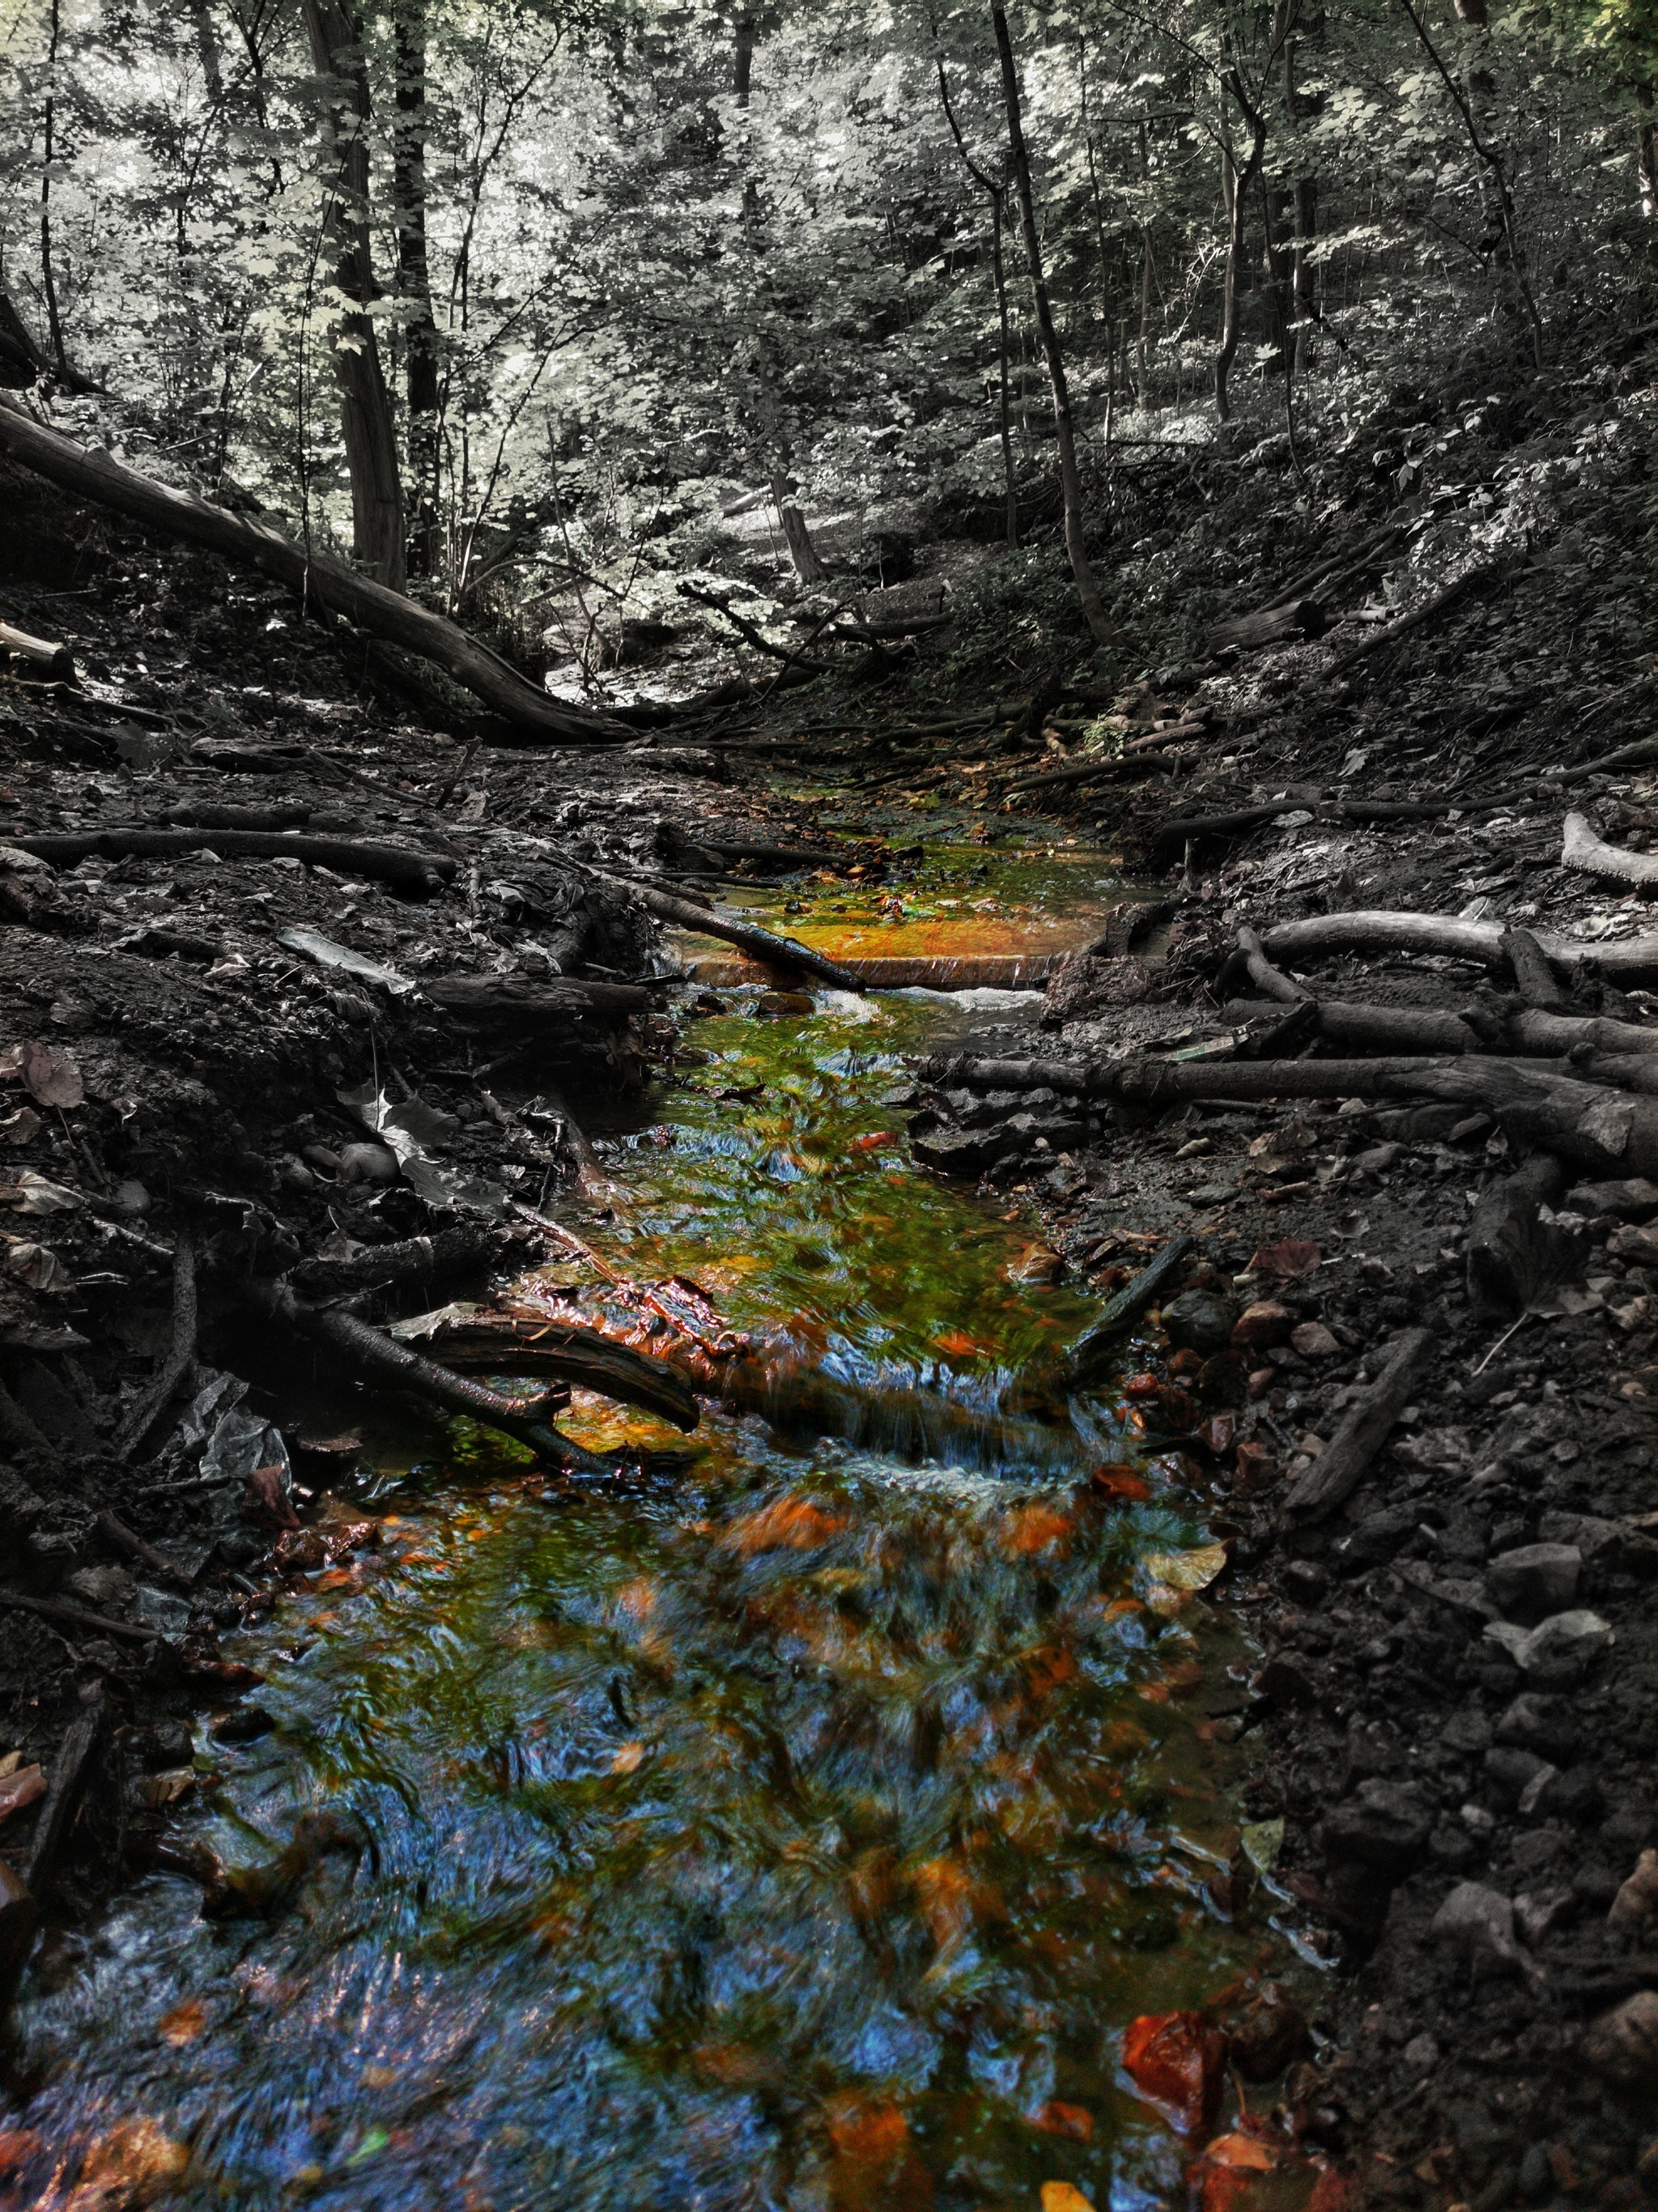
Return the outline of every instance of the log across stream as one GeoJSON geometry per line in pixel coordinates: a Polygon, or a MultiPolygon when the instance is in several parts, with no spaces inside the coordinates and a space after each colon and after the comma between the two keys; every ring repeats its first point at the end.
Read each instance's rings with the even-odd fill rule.
{"type": "MultiPolygon", "coordinates": [[[[235,1650],[264,1679],[238,1710],[264,1714],[268,1731],[203,1729],[175,1828],[180,1857],[119,1899],[101,1928],[50,1945],[15,2014],[25,2126],[50,2145],[113,2144],[116,2171],[149,2161],[145,2202],[167,2206],[740,2208],[861,2212],[1038,2203],[1044,2185],[1065,2181],[1099,2207],[1169,2202],[1188,2154],[1120,2074],[1120,2035],[1133,2017],[1204,2002],[1275,1942],[1263,1893],[1246,1915],[1228,1793],[1240,1755],[1211,1741],[1206,1714],[1237,1708],[1236,1635],[1199,1590],[1221,1568],[1177,1450],[1148,1434],[1108,1376],[1063,1426],[992,1465],[905,1464],[880,1438],[778,1437],[756,1412],[706,1412],[688,1465],[621,1492],[550,1480],[529,1455],[459,1420],[415,1446],[390,1415],[374,1425],[350,1502],[380,1518],[379,1547],[305,1576],[235,1650]],[[233,1875],[207,1919],[188,1852],[212,1852],[233,1875]]],[[[915,1169],[902,1138],[907,1054],[971,1048],[987,1021],[1029,1020],[1031,1006],[818,994],[813,1012],[764,1020],[755,986],[686,1030],[699,1060],[653,1099],[651,1121],[599,1141],[621,1199],[613,1218],[569,1218],[611,1264],[640,1281],[689,1280],[722,1321],[853,1384],[927,1386],[948,1405],[987,1413],[1015,1374],[1053,1361],[1100,1310],[1095,1296],[1013,1279],[1032,1232],[1016,1193],[990,1206],[915,1169]]],[[[565,1420],[584,1444],[686,1440],[665,1423],[579,1395],[565,1420]]],[[[597,1317],[614,1294],[578,1260],[517,1285],[522,1304],[597,1317]]],[[[1097,927],[1097,870],[1070,877],[1072,942],[1097,927]]]]}

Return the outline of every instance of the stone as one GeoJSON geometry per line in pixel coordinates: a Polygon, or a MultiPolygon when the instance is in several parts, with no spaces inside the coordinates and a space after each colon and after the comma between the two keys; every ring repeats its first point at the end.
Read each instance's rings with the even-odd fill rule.
{"type": "Polygon", "coordinates": [[[1440,1741],[1450,1749],[1467,1755],[1485,1752],[1492,1741],[1492,1729],[1488,1717],[1479,1707],[1470,1706],[1454,1713],[1448,1717],[1441,1731],[1440,1741]]]}
{"type": "Polygon", "coordinates": [[[1336,1565],[1351,1572],[1362,1572],[1388,1562],[1418,1528],[1419,1516],[1408,1508],[1388,1508],[1363,1516],[1348,1534],[1337,1540],[1332,1549],[1336,1565]]]}
{"type": "Polygon", "coordinates": [[[947,1127],[937,1128],[920,1135],[911,1135],[911,1156],[918,1162],[943,1174],[975,1177],[1002,1158],[1011,1147],[999,1129],[963,1130],[947,1127]]]}
{"type": "Polygon", "coordinates": [[[1506,1552],[1489,1561],[1485,1579],[1491,1598],[1506,1619],[1532,1624],[1570,1609],[1577,1596],[1582,1566],[1582,1553],[1573,1545],[1540,1541],[1506,1552]]]}
{"type": "Polygon", "coordinates": [[[1513,1698],[1498,1718],[1493,1732],[1497,1743],[1520,1746],[1557,1765],[1568,1762],[1582,1741],[1582,1725],[1566,1699],[1527,1690],[1513,1698]]]}
{"type": "Polygon", "coordinates": [[[1181,1350],[1191,1350],[1208,1357],[1227,1348],[1240,1312],[1236,1302],[1207,1290],[1187,1290],[1163,1307],[1163,1327],[1171,1343],[1181,1350]]]}
{"type": "Polygon", "coordinates": [[[1339,1341],[1325,1324],[1315,1320],[1297,1325],[1291,1331],[1290,1340],[1291,1347],[1299,1357],[1310,1360],[1321,1361],[1339,1357],[1343,1350],[1339,1341]]]}
{"type": "Polygon", "coordinates": [[[1528,1790],[1540,1778],[1552,1777],[1558,1771],[1554,1765],[1526,1749],[1497,1747],[1485,1752],[1482,1766],[1488,1794],[1496,1802],[1511,1812],[1521,1807],[1528,1790]]]}
{"type": "Polygon", "coordinates": [[[1553,1826],[1545,1826],[1523,1832],[1511,1838],[1509,1854],[1515,1864],[1522,1873],[1533,1874],[1559,1856],[1566,1841],[1562,1832],[1553,1826]]]}
{"type": "Polygon", "coordinates": [[[813,1000],[807,992],[768,990],[762,993],[754,1005],[754,1017],[762,1019],[777,1019],[809,1017],[815,1012],[813,1000]]]}
{"type": "Polygon", "coordinates": [[[1577,1547],[1586,1570],[1593,1573],[1626,1574],[1641,1580],[1658,1579],[1658,1541],[1622,1521],[1553,1510],[1542,1516],[1538,1534],[1546,1541],[1577,1547]]]}
{"type": "Polygon", "coordinates": [[[1565,1686],[1577,1680],[1610,1649],[1615,1639],[1609,1623],[1588,1610],[1570,1610],[1552,1614],[1528,1631],[1506,1621],[1490,1622],[1484,1630],[1485,1638],[1509,1653],[1521,1671],[1544,1686],[1565,1686]]]}
{"type": "Polygon", "coordinates": [[[234,1707],[225,1714],[209,1723],[209,1734],[216,1743],[240,1743],[252,1741],[270,1732],[276,1725],[270,1713],[256,1704],[246,1703],[234,1707]]]}
{"type": "Polygon", "coordinates": [[[1313,1605],[1318,1603],[1328,1591],[1330,1581],[1327,1569],[1317,1560],[1297,1559],[1288,1562],[1283,1571],[1283,1579],[1288,1590],[1303,1604],[1313,1605]]]}
{"type": "Polygon", "coordinates": [[[1363,1781],[1353,1796],[1337,1806],[1322,1823],[1319,1836],[1325,1855],[1333,1862],[1361,1864],[1391,1878],[1402,1878],[1420,1855],[1427,1841],[1430,1824],[1418,1801],[1404,1785],[1380,1778],[1363,1781]]]}
{"type": "Polygon", "coordinates": [[[1563,1886],[1558,1886],[1539,1892],[1521,1893],[1514,1900],[1515,1926],[1522,1940],[1533,1948],[1557,1925],[1570,1916],[1576,1904],[1570,1889],[1563,1886]]]}
{"type": "Polygon", "coordinates": [[[1467,1966],[1472,1979],[1517,1974],[1528,1978],[1536,1969],[1521,1954],[1515,1936],[1513,1906],[1509,1898],[1489,1887],[1467,1881],[1457,1885],[1442,1904],[1430,1924],[1430,1934],[1438,1945],[1467,1966]]]}
{"type": "Polygon", "coordinates": [[[78,1568],[65,1577],[63,1588],[70,1596],[100,1611],[121,1613],[131,1604],[137,1592],[132,1577],[118,1565],[94,1565],[78,1568]]]}
{"type": "Polygon", "coordinates": [[[360,1140],[343,1146],[339,1152],[341,1181],[346,1182],[365,1182],[388,1184],[397,1181],[399,1170],[396,1155],[386,1146],[360,1140]]]}
{"type": "Polygon", "coordinates": [[[1428,2074],[1437,2066],[1440,2057],[1439,2045],[1431,2035],[1424,2032],[1411,2039],[1405,2045],[1400,2054],[1401,2063],[1410,2074],[1419,2076],[1428,2074]]]}
{"type": "Polygon", "coordinates": [[[1640,1990],[1593,2024],[1584,2037],[1582,2047],[1584,2060],[1593,2070],[1620,2089],[1645,2094],[1658,2088],[1658,1990],[1640,1990]]]}
{"type": "Polygon", "coordinates": [[[1646,1267],[1658,1264],[1658,1224],[1649,1223],[1643,1225],[1626,1225],[1617,1230],[1609,1239],[1606,1249],[1609,1255],[1646,1267]]]}
{"type": "Polygon", "coordinates": [[[1227,2057],[1244,2081],[1254,2083],[1272,2081],[1290,2063],[1308,2051],[1311,2039],[1305,2016],[1278,1984],[1265,1983],[1242,2014],[1226,2024],[1227,2057]]]}
{"type": "Polygon", "coordinates": [[[1596,1822],[1605,1809],[1605,1796],[1597,1774],[1587,1765],[1578,1765],[1556,1773],[1537,1784],[1521,1802],[1521,1812],[1538,1811],[1552,1817],[1564,1818],[1581,1826],[1596,1822]]]}
{"type": "Polygon", "coordinates": [[[1295,1325],[1294,1316],[1289,1309],[1276,1301],[1264,1300],[1252,1303],[1240,1313],[1231,1332],[1232,1341],[1240,1347],[1265,1348],[1286,1343],[1295,1325]]]}
{"type": "Polygon", "coordinates": [[[1658,1213],[1658,1185],[1644,1178],[1637,1177],[1595,1183],[1580,1183],[1569,1191],[1564,1202],[1565,1210],[1590,1217],[1611,1216],[1631,1221],[1643,1221],[1658,1213]]]}

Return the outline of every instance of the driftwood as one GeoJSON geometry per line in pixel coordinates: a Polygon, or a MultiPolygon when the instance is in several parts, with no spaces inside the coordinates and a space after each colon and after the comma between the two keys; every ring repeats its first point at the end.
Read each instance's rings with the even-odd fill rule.
{"type": "Polygon", "coordinates": [[[1522,1310],[1555,1274],[1560,1239],[1550,1235],[1540,1217],[1540,1207],[1557,1204],[1565,1186],[1565,1173],[1558,1158],[1541,1152],[1525,1163],[1517,1172],[1492,1184],[1480,1196],[1469,1223],[1465,1255],[1467,1291],[1477,1315],[1510,1317],[1522,1310]]]}
{"type": "Polygon", "coordinates": [[[46,675],[73,685],[77,679],[73,655],[66,646],[38,638],[0,621],[0,656],[9,656],[40,670],[46,675]]]}
{"type": "Polygon", "coordinates": [[[1321,636],[1330,626],[1325,609],[1316,599],[1304,597],[1284,601],[1272,607],[1221,623],[1211,629],[1208,639],[1209,651],[1218,653],[1228,649],[1256,650],[1293,640],[1303,641],[1321,636]]]}
{"type": "Polygon", "coordinates": [[[264,521],[245,518],[194,495],[157,482],[36,422],[15,403],[0,399],[0,450],[70,493],[167,533],[210,548],[234,563],[271,575],[326,611],[440,666],[518,731],[543,743],[609,744],[629,734],[621,723],[553,700],[494,652],[446,619],[317,548],[295,542],[264,521]]]}
{"type": "Polygon", "coordinates": [[[1571,812],[1564,819],[1560,866],[1640,887],[1658,884],[1658,854],[1640,854],[1613,846],[1600,837],[1582,814],[1571,812]]]}
{"type": "Polygon", "coordinates": [[[437,1330],[431,1341],[446,1361],[487,1372],[544,1375],[656,1413],[687,1431],[695,1427],[699,1417],[696,1399],[687,1379],[670,1364],[642,1354],[595,1329],[542,1318],[531,1321],[489,1316],[449,1322],[437,1330]]]}
{"type": "Polygon", "coordinates": [[[562,977],[541,981],[519,976],[454,975],[422,982],[424,994],[462,1024],[473,1028],[497,1028],[506,1025],[521,1032],[531,1032],[548,1024],[562,1026],[574,1016],[603,1014],[621,1017],[650,1012],[654,1003],[652,993],[641,986],[562,977]]]}
{"type": "MultiPolygon", "coordinates": [[[[1491,966],[1505,961],[1505,925],[1444,915],[1387,910],[1355,909],[1278,924],[1265,932],[1261,942],[1269,957],[1300,963],[1337,952],[1377,951],[1448,955],[1491,966]]],[[[1658,978],[1658,935],[1596,943],[1540,931],[1532,933],[1547,960],[1567,969],[1592,961],[1605,975],[1625,979],[1658,978]]]]}
{"type": "Polygon", "coordinates": [[[98,854],[114,860],[130,857],[171,859],[210,848],[223,858],[270,859],[294,858],[342,874],[380,880],[421,896],[429,896],[456,873],[456,861],[405,846],[293,833],[278,834],[237,830],[117,828],[83,831],[19,835],[8,841],[18,848],[63,867],[98,854]]]}
{"type": "Polygon", "coordinates": [[[1100,1317],[1045,1379],[1048,1388],[1056,1392],[1072,1392],[1089,1387],[1118,1355],[1121,1336],[1159,1298],[1195,1248],[1190,1236],[1176,1235],[1146,1267],[1137,1273],[1112,1297],[1100,1317]]]}
{"type": "Polygon", "coordinates": [[[647,910],[681,928],[730,943],[751,957],[772,968],[808,974],[835,988],[863,995],[864,987],[845,969],[805,946],[718,915],[687,900],[610,875],[600,878],[630,893],[647,910]]]}
{"type": "Polygon", "coordinates": [[[1349,1407],[1332,1439],[1284,1498],[1284,1516],[1298,1522],[1321,1520],[1357,1488],[1418,1383],[1432,1339],[1428,1329],[1408,1329],[1393,1341],[1383,1370],[1349,1407]]]}

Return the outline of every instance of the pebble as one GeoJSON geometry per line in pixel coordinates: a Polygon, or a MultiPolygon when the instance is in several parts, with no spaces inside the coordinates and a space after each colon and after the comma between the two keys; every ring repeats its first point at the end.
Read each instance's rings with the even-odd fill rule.
{"type": "Polygon", "coordinates": [[[1246,1307],[1237,1318],[1231,1333],[1232,1342],[1241,1346],[1264,1348],[1286,1342],[1295,1324],[1291,1311],[1277,1301],[1257,1301],[1246,1307]]]}
{"type": "Polygon", "coordinates": [[[1430,1823],[1418,1802],[1404,1785],[1374,1777],[1361,1783],[1354,1796],[1335,1807],[1321,1825],[1321,1842],[1326,1856],[1333,1861],[1359,1863],[1389,1875],[1402,1876],[1420,1854],[1427,1841],[1430,1823]]]}
{"type": "Polygon", "coordinates": [[[1558,1765],[1570,1759],[1581,1740],[1581,1726],[1566,1699],[1534,1692],[1522,1692],[1506,1707],[1495,1725],[1494,1738],[1499,1743],[1522,1746],[1558,1765]]]}
{"type": "Polygon", "coordinates": [[[1401,2062],[1410,2073],[1419,2075],[1428,2073],[1438,2064],[1440,2055],[1439,2046],[1432,2035],[1424,2032],[1411,2039],[1405,2045],[1401,2053],[1401,2062]]]}
{"type": "Polygon", "coordinates": [[[339,1153],[340,1179],[344,1182],[367,1182],[387,1184],[396,1182],[399,1172],[396,1156],[388,1147],[367,1142],[353,1142],[343,1146],[339,1153]]]}
{"type": "Polygon", "coordinates": [[[1578,1680],[1615,1641],[1610,1625],[1600,1616],[1586,1609],[1555,1613],[1528,1631],[1506,1620],[1486,1624],[1484,1637],[1508,1652],[1522,1671],[1548,1686],[1564,1686],[1578,1680]]]}
{"type": "Polygon", "coordinates": [[[1172,1345],[1210,1356],[1225,1349],[1230,1343],[1240,1313],[1236,1302],[1207,1290],[1187,1290],[1163,1307],[1163,1326],[1172,1345]]]}
{"type": "Polygon", "coordinates": [[[1522,1957],[1515,1936],[1513,1905],[1508,1896],[1480,1884],[1462,1881],[1443,1900],[1430,1927],[1436,1942],[1466,1964],[1475,1981],[1493,1974],[1529,1974],[1534,1971],[1522,1957]]]}
{"type": "Polygon", "coordinates": [[[1582,1553],[1574,1545],[1540,1542],[1507,1551],[1489,1562],[1485,1580],[1492,1599],[1508,1620],[1533,1624],[1552,1614],[1564,1613],[1572,1607],[1577,1596],[1582,1566],[1582,1553]]]}
{"type": "Polygon", "coordinates": [[[1619,2087],[1646,2094],[1658,2088],[1658,1990],[1640,1990],[1593,2024],[1583,2040],[1582,2050],[1584,2059],[1595,2072],[1619,2087]]]}
{"type": "Polygon", "coordinates": [[[1658,1905],[1658,1850],[1649,1849],[1642,1852],[1631,1874],[1624,1881],[1607,1913],[1607,1925],[1615,1929],[1637,1929],[1658,1905]]]}
{"type": "Polygon", "coordinates": [[[1323,1323],[1315,1321],[1303,1323],[1291,1329],[1289,1341],[1293,1350],[1301,1358],[1311,1360],[1327,1360],[1339,1356],[1342,1347],[1332,1331],[1323,1323]]]}

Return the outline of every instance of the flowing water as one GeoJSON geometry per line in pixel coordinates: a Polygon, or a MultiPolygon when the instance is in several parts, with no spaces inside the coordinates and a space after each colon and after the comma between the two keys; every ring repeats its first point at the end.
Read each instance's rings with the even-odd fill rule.
{"type": "MultiPolygon", "coordinates": [[[[65,2203],[77,2172],[137,2175],[143,2201],[170,2206],[859,2212],[1031,2208],[1055,2180],[1123,2212],[1176,2196],[1184,2154],[1119,2071],[1119,2033],[1134,2014],[1202,2002],[1261,1953],[1262,1928],[1226,1917],[1230,1760],[1201,1723],[1238,1654],[1218,1613],[1178,1587],[1206,1533],[1182,1465],[1107,1393],[1025,1465],[906,1465],[877,1449],[779,1438],[756,1419],[706,1416],[689,1466],[603,1495],[548,1487],[520,1454],[455,1427],[450,1456],[411,1466],[387,1440],[356,1490],[384,1519],[380,1552],[324,1574],[226,1647],[260,1670],[273,1731],[239,1747],[201,1739],[201,1784],[178,1827],[240,1867],[267,1864],[306,1811],[343,1814],[371,1840],[359,1867],[331,1856],[273,1917],[209,1923],[191,1881],[152,1875],[27,1984],[17,2015],[24,2125],[44,2147],[24,2203],[65,2203]]],[[[1011,1017],[1012,1003],[817,994],[813,1010],[767,1020],[741,988],[685,1030],[697,1060],[604,1149],[622,1197],[585,1235],[635,1279],[692,1278],[726,1319],[854,1382],[922,1384],[987,1410],[1008,1378],[1070,1340],[1098,1306],[1084,1291],[1012,1280],[1035,1232],[1017,1194],[992,1207],[912,1169],[901,1133],[906,1055],[1011,1017]]],[[[1087,936],[1108,888],[1097,855],[995,860],[971,850],[929,854],[889,928],[928,929],[931,951],[1040,947],[1087,936]]],[[[880,898],[814,885],[804,915],[765,914],[833,950],[881,928],[880,898]]],[[[589,1444],[675,1434],[580,1399],[567,1425],[589,1444]]],[[[602,1304],[578,1263],[522,1286],[527,1300],[602,1304]]]]}

